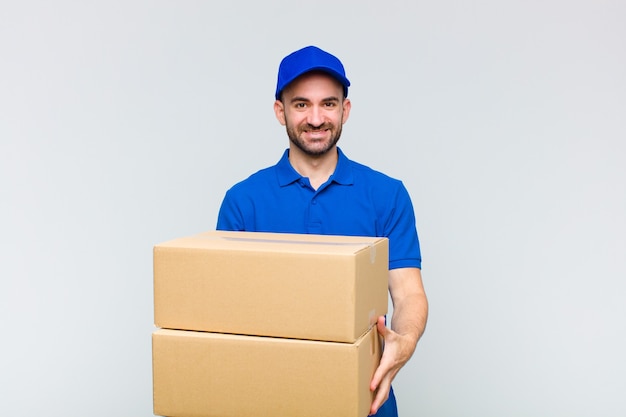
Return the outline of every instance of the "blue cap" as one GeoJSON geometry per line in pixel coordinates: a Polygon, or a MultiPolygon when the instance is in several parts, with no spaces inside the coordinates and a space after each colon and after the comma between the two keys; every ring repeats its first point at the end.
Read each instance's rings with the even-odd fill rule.
{"type": "Polygon", "coordinates": [[[278,100],[286,86],[300,76],[311,71],[322,71],[327,73],[337,79],[342,85],[344,89],[344,96],[347,97],[350,82],[346,77],[344,68],[339,59],[315,46],[308,46],[286,56],[281,62],[279,68],[277,85],[275,97],[278,100]]]}

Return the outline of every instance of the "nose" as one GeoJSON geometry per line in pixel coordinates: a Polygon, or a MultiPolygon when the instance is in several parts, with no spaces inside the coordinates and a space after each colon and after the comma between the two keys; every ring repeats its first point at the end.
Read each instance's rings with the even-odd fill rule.
{"type": "Polygon", "coordinates": [[[308,124],[312,126],[317,127],[321,126],[324,122],[324,120],[322,110],[319,106],[311,106],[310,110],[307,116],[307,120],[308,124]]]}

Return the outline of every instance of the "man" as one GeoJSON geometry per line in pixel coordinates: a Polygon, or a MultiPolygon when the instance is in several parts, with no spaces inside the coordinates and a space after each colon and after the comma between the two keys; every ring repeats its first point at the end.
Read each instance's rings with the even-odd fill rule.
{"type": "Polygon", "coordinates": [[[280,64],[274,107],[276,118],[286,129],[290,144],[277,165],[262,170],[231,188],[226,194],[218,216],[217,230],[347,235],[387,237],[389,241],[389,289],[394,308],[390,329],[385,326],[385,317],[378,317],[377,328],[384,341],[384,349],[380,364],[371,381],[370,390],[376,391],[370,412],[378,417],[397,416],[396,403],[391,384],[398,371],[410,359],[425,328],[428,312],[428,305],[421,277],[421,258],[413,209],[408,193],[401,182],[348,159],[337,146],[343,126],[350,114],[351,102],[347,97],[349,84],[342,64],[336,57],[314,46],[308,46],[285,57],[280,64]]]}

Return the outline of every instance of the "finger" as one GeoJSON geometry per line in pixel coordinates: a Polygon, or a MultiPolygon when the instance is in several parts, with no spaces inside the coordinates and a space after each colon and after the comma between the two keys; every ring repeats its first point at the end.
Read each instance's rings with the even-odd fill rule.
{"type": "Polygon", "coordinates": [[[390,390],[390,385],[387,381],[383,381],[380,386],[376,394],[371,406],[370,413],[375,414],[382,405],[388,399],[390,390]]]}
{"type": "Polygon", "coordinates": [[[380,383],[383,373],[378,370],[380,369],[377,369],[377,370],[372,378],[370,385],[370,391],[374,392],[375,391],[376,391],[380,383]]]}
{"type": "Polygon", "coordinates": [[[377,329],[380,336],[385,337],[387,333],[388,328],[387,330],[385,323],[385,317],[383,316],[379,316],[377,322],[377,329]]]}
{"type": "Polygon", "coordinates": [[[391,368],[391,364],[388,358],[389,352],[384,350],[379,364],[372,377],[370,385],[370,390],[374,391],[379,388],[379,386],[385,376],[389,373],[391,368]]]}

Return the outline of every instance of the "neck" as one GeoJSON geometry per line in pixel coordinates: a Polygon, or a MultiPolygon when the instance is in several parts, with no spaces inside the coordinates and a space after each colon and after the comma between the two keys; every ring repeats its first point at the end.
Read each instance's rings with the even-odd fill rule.
{"type": "Polygon", "coordinates": [[[290,146],[289,155],[289,160],[293,168],[301,175],[308,178],[311,185],[314,189],[318,188],[328,180],[335,170],[338,160],[338,152],[336,146],[331,149],[323,155],[315,156],[311,156],[304,153],[298,148],[294,146],[290,146]]]}

